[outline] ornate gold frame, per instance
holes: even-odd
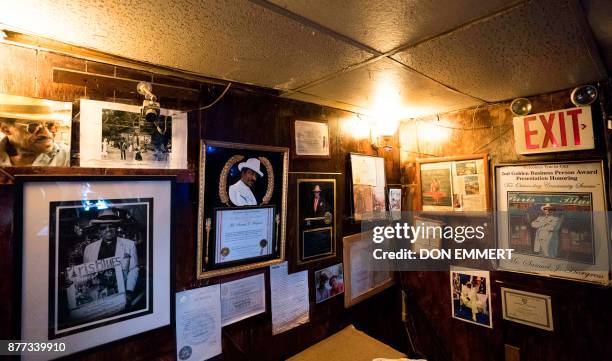
[[[198,224],[197,247],[197,279],[202,279],[264,267],[280,263],[285,260],[286,233],[286,212],[288,181],[289,155],[289,149],[284,147],[277,147],[225,142],[202,140],[200,144],[200,162],[199,185]],[[204,257],[204,251],[208,252],[209,239],[209,235],[211,227],[210,219],[204,219],[205,203],[205,179],[206,147],[207,145],[226,148],[268,151],[283,153],[282,188],[280,214],[277,214],[277,224],[280,223],[280,234],[278,238],[277,247],[280,245],[279,258],[237,266],[205,271],[202,267],[208,263],[208,253]],[[220,182],[219,188],[219,192],[222,202],[229,204],[229,200],[223,198],[227,193],[227,189],[225,182]],[[268,183],[267,191],[262,203],[267,203],[271,197],[275,179]],[[230,166],[238,160],[234,155],[226,164],[231,162]],[[266,160],[262,162],[267,169],[269,165]],[[277,235],[279,230],[277,227]]]

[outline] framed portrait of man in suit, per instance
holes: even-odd
[[[288,148],[209,141],[203,141],[201,147],[199,208],[198,227],[198,255],[197,276],[201,279],[270,265],[282,261],[284,253],[288,163]]]
[[[336,227],[336,179],[297,179],[297,186],[298,214],[298,261],[299,264],[322,259],[335,257],[336,251],[335,243]]]

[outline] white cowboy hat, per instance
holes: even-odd
[[[239,171],[246,167],[246,168],[250,169],[258,174],[262,177],[264,176],[260,169],[260,161],[256,158],[250,158],[245,162],[243,162],[239,163],[238,168]]]
[[[315,185],[314,190],[313,188],[312,192],[322,192],[322,191],[319,185]]]

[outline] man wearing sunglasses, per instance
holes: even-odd
[[[5,135],[0,141],[0,166],[59,166],[68,167],[70,158],[69,149],[65,144],[54,142],[54,134],[57,130],[57,124],[53,121],[26,120],[0,117],[0,132]]]

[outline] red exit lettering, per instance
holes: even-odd
[[[531,116],[527,116],[523,118],[526,149],[539,149],[541,145],[533,143],[532,137],[538,135],[538,130],[530,128],[533,122],[540,122],[544,129],[544,135],[541,148],[567,146],[568,144],[567,139],[565,117],[566,115],[571,117],[572,126],[574,138],[573,139],[576,146],[581,144],[578,116],[582,113],[582,109],[572,109],[565,112],[549,113],[548,116],[541,114],[537,118],[535,115]],[[559,128],[560,142],[554,134],[553,129],[555,126]]]

